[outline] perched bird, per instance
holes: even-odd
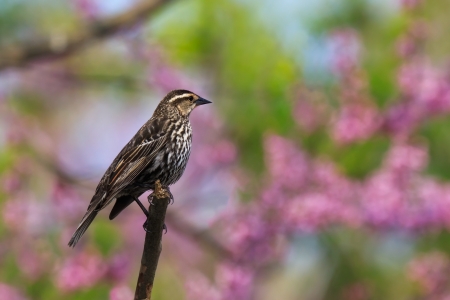
[[[147,216],[147,210],[137,198],[145,192],[154,189],[155,182],[159,180],[166,189],[180,179],[186,167],[191,152],[192,131],[189,119],[190,114],[196,107],[211,102],[187,90],[174,90],[167,94],[157,107],[153,115],[140,129],[119,153],[102,177],[90,202],[87,211],[69,242],[69,246],[74,246],[85,232],[100,210],[104,209],[111,201],[116,200],[109,216],[110,220],[114,219],[119,213],[135,200]]]

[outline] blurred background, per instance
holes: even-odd
[[[171,89],[187,89],[213,101],[213,105],[202,107],[191,114],[194,136],[191,158],[183,178],[171,188],[176,202],[170,207],[153,294],[155,299],[237,300],[396,299],[450,299],[450,98],[450,41],[448,37],[450,1],[392,0],[216,0],[130,0],[36,0],[1,0],[0,15],[0,299],[100,299],[123,300],[133,298],[143,246],[145,217],[135,204],[113,221],[108,220],[109,208],[100,214],[75,249],[66,246],[87,206],[100,177],[124,145],[150,116],[158,103]]]

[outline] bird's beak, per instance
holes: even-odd
[[[202,98],[198,98],[195,102],[196,106],[198,106],[206,104],[213,103],[210,101]]]

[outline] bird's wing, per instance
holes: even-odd
[[[158,154],[160,149],[166,144],[167,138],[167,134],[163,134],[151,139],[144,139],[140,144],[126,152],[120,160],[111,175],[108,184],[108,198],[114,198],[116,194],[133,181]]]
[[[145,124],[141,128],[117,156],[101,180],[92,199],[88,208],[88,213],[94,210],[99,211],[108,205],[122,189],[132,182],[156,156],[161,148],[163,148],[167,141],[169,122],[167,119],[159,118],[152,118]]]

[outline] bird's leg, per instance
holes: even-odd
[[[148,210],[147,210],[137,197],[135,197],[134,200],[139,206],[146,216],[148,219],[149,214]]]
[[[144,230],[147,232],[148,232],[147,229],[147,221],[149,214],[148,210],[147,210],[137,197],[134,198],[134,199],[146,216],[146,220],[144,224],[143,225]]]
[[[135,198],[135,200],[144,212],[146,214],[147,218],[143,225],[144,230],[147,232],[150,232],[147,230],[147,226],[148,214],[149,214],[147,210],[139,200],[140,199]],[[153,201],[153,193],[148,196],[148,200],[150,204],[150,205],[154,205],[152,201]],[[167,227],[165,223],[163,225],[163,230],[165,231],[165,235],[167,232]],[[171,196],[170,190],[169,193]]]

